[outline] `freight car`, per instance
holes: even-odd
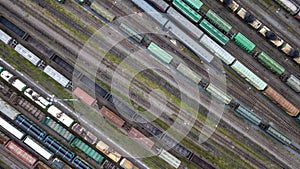
[[[257,126],[258,126],[262,123],[262,119],[252,112],[242,105],[239,105],[235,110],[235,112],[241,116],[245,119]]]
[[[300,93],[300,80],[296,77],[293,75],[289,75],[291,76],[287,79],[286,84],[292,88],[292,89],[298,93]]]
[[[108,21],[111,22],[117,17],[114,14],[104,7],[97,3],[98,2],[93,1],[90,6],[90,8],[100,15]]]
[[[51,103],[39,94],[30,88],[28,88],[24,91],[24,95],[28,98],[34,102],[43,109],[47,109],[51,104]]]
[[[0,16],[0,24],[1,24],[9,31],[17,35],[18,37],[22,39],[26,39],[26,38],[28,35],[28,33],[27,33],[13,23],[8,20],[3,16]]]
[[[179,41],[185,45],[188,48],[192,51],[199,57],[205,61],[207,62],[211,62],[214,57],[214,56],[203,47],[199,44],[193,39],[190,37],[183,31],[180,28],[170,21],[165,25],[165,28],[170,31],[173,35],[177,37]]]
[[[2,71],[0,75],[3,80],[4,80],[13,86],[13,87],[22,92],[23,91],[26,89],[26,85],[9,72],[5,70],[3,71]]]
[[[125,158],[123,158],[120,163],[120,166],[124,168],[125,169],[140,169],[134,165],[132,165],[134,164]]]
[[[263,90],[267,87],[267,83],[265,82],[261,79],[245,66],[242,63],[237,60],[231,65],[231,68],[235,71],[246,80],[253,86],[258,90]]]
[[[103,162],[104,158],[101,154],[96,151],[91,147],[82,141],[78,138],[76,138],[72,141],[71,146],[76,148],[83,152],[89,157],[91,158],[99,164],[101,164]]]
[[[169,137],[166,133],[160,140],[160,141],[165,148],[168,149],[172,149],[170,150],[181,156],[187,159],[191,159],[190,158],[193,154],[192,152],[180,144],[174,139],[170,136]]]
[[[223,91],[214,85],[210,83],[205,89],[214,97],[218,99],[220,101],[225,104],[229,104],[231,102],[232,98],[227,94]]]
[[[53,152],[58,154],[59,156],[67,161],[71,161],[73,159],[74,155],[75,154],[63,146],[58,142],[56,140],[49,136],[47,136],[44,141],[45,144],[48,149]]]
[[[164,50],[158,46],[158,45],[153,42],[151,42],[149,46],[147,48],[152,54],[162,61],[168,64],[173,60],[173,56],[172,56]]]
[[[139,34],[134,30],[130,28],[130,27],[123,23],[121,23],[119,27],[122,31],[126,33],[129,37],[136,41],[136,42],[141,43],[143,39],[143,36]]]
[[[0,132],[0,144],[3,145],[7,143],[10,139],[6,134],[1,131]]]
[[[175,168],[178,168],[180,166],[181,162],[180,160],[165,150],[163,149],[161,149],[159,154],[158,157],[162,159]]]
[[[65,126],[70,127],[74,122],[74,120],[66,114],[61,111],[60,109],[53,105],[51,105],[47,110],[48,113],[54,117],[59,121],[65,125]]]
[[[244,22],[245,22],[251,26],[255,29],[257,30],[258,29],[262,26],[262,22],[257,19],[249,12],[243,8],[241,8],[237,13],[238,16],[244,20]]]
[[[72,130],[79,135],[85,140],[89,143],[91,144],[95,144],[97,140],[97,137],[94,135],[89,131],[87,131],[84,127],[83,128],[80,124],[76,123],[72,126]]]
[[[71,85],[71,81],[69,80],[63,75],[50,66],[48,65],[44,68],[43,72],[46,74],[61,85],[66,88],[70,87]]]
[[[207,19],[208,20],[215,26],[222,31],[226,33],[230,33],[229,32],[232,28],[233,27],[229,24],[223,19],[210,9],[205,15],[205,16]]]
[[[76,168],[81,169],[95,169],[92,167],[85,161],[79,157],[78,156],[76,157],[75,158],[72,162],[72,163]]]
[[[139,131],[133,127],[131,127],[128,132],[128,136],[137,142],[145,147],[146,149],[151,150],[152,146],[153,148],[154,142],[148,138],[143,134]]]
[[[197,84],[201,81],[202,77],[201,77],[196,73],[184,64],[182,63],[180,63],[177,67],[176,69],[186,77]]]
[[[45,164],[40,161],[39,161],[34,168],[35,169],[52,169],[49,167]]]
[[[274,60],[268,55],[264,52],[259,52],[256,56],[257,60],[268,69],[272,72],[278,75],[282,75],[285,71],[285,69],[278,63]]]
[[[275,46],[278,48],[282,46],[284,44],[284,40],[282,39],[268,28],[268,27],[264,25],[265,26],[263,26],[257,31],[263,36],[270,42]]]
[[[38,160],[38,158],[37,158],[27,151],[22,147],[13,141],[9,141],[5,147],[6,150],[11,153],[15,156],[20,160],[26,164],[27,166],[32,167]]]
[[[15,104],[17,104],[21,107],[26,111],[28,112],[39,121],[42,121],[44,119],[45,115],[44,113],[35,106],[30,103],[30,102],[23,98],[23,97],[20,96],[14,101],[18,103]]]
[[[280,50],[288,56],[292,58],[297,64],[300,64],[300,55],[298,49],[294,48],[277,35],[276,33],[272,31],[266,26],[262,24],[264,26],[260,26],[260,28],[257,27],[259,26],[253,26],[253,28],[266,38],[266,40],[270,42],[274,45]],[[238,7],[241,6],[234,1],[232,1],[218,0],[221,2],[226,6],[227,6],[233,10],[233,12],[237,11],[238,8],[239,10],[239,14],[241,17],[246,19],[248,17],[246,16],[248,12],[242,7]],[[300,8],[298,8],[299,11],[297,15],[295,15],[295,18],[299,20],[300,20]],[[255,20],[254,16],[251,15],[250,20],[253,20],[254,22],[251,23],[255,23]],[[280,1],[290,3],[289,0],[277,0]],[[234,8],[234,9],[232,8],[233,6]],[[293,7],[294,9],[296,8],[294,7]]]
[[[234,60],[235,62],[235,57],[234,57],[223,48],[210,38],[206,35],[203,35],[200,40],[199,42],[204,46],[212,53],[220,59],[226,64],[229,65],[233,63]]]
[[[193,37],[193,38],[198,39],[203,35],[203,32],[196,26],[187,19],[173,8],[174,7],[170,7],[167,11],[168,16],[172,18],[176,24],[180,24],[186,31],[187,33]]]
[[[165,2],[162,0],[147,0],[147,1],[158,9],[162,12],[166,12],[167,8],[168,10],[169,5]]]
[[[152,123],[141,116],[140,115],[136,115],[135,119],[134,120],[137,125],[141,127],[154,136],[158,138],[160,138],[163,134],[163,130],[159,128],[153,124]]]
[[[25,133],[24,133],[9,122],[8,122],[4,119],[1,117],[0,118],[0,126],[15,137],[20,140],[25,136]]]
[[[106,144],[102,141],[100,141],[96,144],[96,148],[112,160],[117,163],[121,158],[122,157],[121,154],[120,154],[111,148]]]
[[[147,2],[139,0],[131,0],[131,1],[145,12],[157,22],[160,26],[164,26],[168,21],[168,19],[164,16],[161,14],[149,4]]]
[[[16,119],[15,120],[15,121],[18,126],[19,127],[25,131],[26,131],[31,134],[34,138],[41,140],[43,140],[46,136],[46,132],[40,128],[34,123],[32,122],[28,119],[22,115],[18,115]]]
[[[49,117],[47,117],[43,120],[42,124],[46,126],[50,129],[54,131],[60,136],[66,140],[67,142],[71,142],[75,137],[74,135],[65,128],[58,123],[54,121],[54,120]]]
[[[121,128],[125,123],[125,121],[121,118],[118,116],[113,112],[104,106],[102,106],[100,110],[99,111],[99,112],[102,116],[113,124],[117,127]]]
[[[205,32],[216,41],[220,44],[222,45],[226,45],[229,40],[230,39],[217,29],[205,19],[203,19],[200,23],[199,25],[203,30]]]
[[[195,23],[198,23],[202,17],[201,16],[200,14],[199,14],[193,9],[191,7],[181,0],[174,0],[172,4],[173,4],[176,9],[177,9],[192,21]]]
[[[232,40],[242,49],[248,52],[249,53],[251,53],[254,49],[256,45],[242,34],[243,33],[238,32],[238,33],[233,36],[232,35]]]
[[[300,7],[294,2],[290,0],[275,0],[275,1],[292,15],[294,15],[298,13],[300,9]]]
[[[199,0],[183,0],[184,2],[197,11],[199,11],[203,4],[204,3]]]
[[[265,95],[276,104],[280,107],[289,115],[293,117],[295,117],[299,114],[300,110],[290,102],[286,99],[279,93],[272,88],[273,87],[268,86],[267,89],[262,93]]]
[[[53,153],[52,152],[48,150],[44,147],[38,143],[33,139],[31,137],[27,136],[23,142],[34,151],[47,160],[49,160],[53,155]]]
[[[293,142],[292,141],[281,133],[281,132],[271,125],[268,125],[265,131],[270,135],[279,141],[283,144],[285,145],[289,145]]]
[[[218,0],[223,3],[223,5],[228,7],[232,12],[236,12],[237,8],[238,10],[240,6],[236,1],[232,0]]]
[[[54,160],[53,158],[52,164],[55,166],[60,169],[72,169],[70,166],[61,160],[57,158],[55,158]]]
[[[133,111],[133,110],[129,108],[127,104],[121,101],[117,98],[116,99],[114,96],[110,97],[110,99],[108,99],[109,102],[115,104],[113,105],[119,109],[119,110],[123,110],[118,113],[121,113],[122,117],[124,117],[128,120],[132,120],[135,116],[137,113]]]
[[[4,43],[8,45],[9,43],[12,39],[12,37],[11,36],[7,34],[3,31],[0,29],[0,40]]]
[[[15,49],[16,52],[20,54],[20,55],[31,63],[35,66],[37,66],[38,67],[43,61],[37,56],[29,50],[22,45],[21,44],[17,44],[19,45],[16,45],[14,49]]]
[[[73,95],[75,95],[75,97],[80,99],[81,101],[89,106],[91,106],[95,104],[96,103],[96,99],[91,96],[86,92],[80,88],[78,87],[77,86],[73,92]]]
[[[20,114],[17,110],[12,107],[6,102],[0,98],[0,112],[12,120],[13,120]]]

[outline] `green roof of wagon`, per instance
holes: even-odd
[[[255,44],[252,42],[241,33],[240,32],[238,33],[235,35],[234,35],[232,39],[233,39],[236,44],[244,50],[248,51],[246,52],[250,52],[255,48]]]
[[[199,14],[186,4],[181,0],[174,0],[173,2],[174,6],[187,16],[189,18],[195,22],[200,22],[198,21],[202,18],[200,14]]]
[[[195,9],[198,10],[202,7],[203,4],[204,3],[199,0],[182,0],[185,2],[190,6]]]
[[[201,21],[200,26],[201,28],[213,38],[223,45],[225,45],[229,40],[229,38],[227,37],[221,32],[217,29],[211,24],[206,20],[205,19]]]
[[[229,24],[214,12],[211,10],[209,10],[206,14],[206,16],[210,22],[216,26],[218,28],[227,33],[232,29],[232,26]]]
[[[259,62],[265,66],[267,68],[273,72],[279,75],[282,75],[280,74],[284,73],[285,69],[278,63],[265,53],[264,52],[260,52],[258,56],[257,57]]]
[[[173,57],[164,50],[159,47],[159,46],[152,42],[151,42],[149,46],[148,45],[148,50],[152,53],[158,58],[164,62],[169,64],[172,61]]]

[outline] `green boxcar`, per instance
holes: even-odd
[[[255,44],[243,35],[243,34],[239,32],[240,33],[235,34],[232,38],[235,43],[241,48],[249,53],[252,52],[255,47]]]
[[[207,33],[214,39],[218,42],[223,45],[227,44],[227,43],[229,40],[229,38],[222,33],[206,20],[204,20],[206,19],[202,20],[200,24],[199,24],[202,29]]]
[[[104,159],[104,157],[99,153],[92,148],[88,145],[82,141],[78,138],[76,138],[72,141],[71,145],[72,147],[76,147],[77,148],[83,152],[88,156],[94,160],[99,164],[101,164]]]
[[[114,20],[116,17],[115,15],[103,7],[99,4],[95,2],[94,2],[90,5],[91,9],[92,9],[104,18],[110,22]]]
[[[172,61],[173,57],[164,50],[162,49],[157,45],[153,42],[152,41],[148,47],[148,50],[152,53],[158,58],[164,62],[168,64]]]
[[[264,52],[260,52],[257,57],[259,62],[265,66],[266,68],[279,75],[283,74],[285,70],[282,66],[278,63],[265,53]]]
[[[179,10],[186,16],[194,22],[196,22],[196,23],[200,21],[201,17],[201,15],[199,14],[194,10],[186,4],[181,0],[174,0],[173,3],[175,7]]]
[[[200,10],[201,6],[202,7],[203,4],[204,3],[199,0],[183,0],[183,1],[194,9],[196,10]]]
[[[214,12],[211,10],[209,10],[206,14],[207,19],[214,25],[221,30],[227,33],[232,29],[232,26],[229,24]]]
[[[67,141],[69,142],[72,141],[75,137],[75,136],[62,126],[58,123],[49,117],[47,117],[43,120],[42,124],[46,126],[57,133]]]

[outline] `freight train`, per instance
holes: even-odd
[[[202,35],[199,42],[208,48],[208,50],[224,62],[233,69],[236,73],[242,77],[258,90],[266,92],[262,93],[267,96],[271,100],[280,107],[288,114],[293,117],[297,117],[300,111],[297,107],[293,105],[280,94],[277,92],[265,82],[256,75],[234,57],[222,48],[208,37],[206,35]],[[170,64],[173,59],[173,57],[168,54],[159,54],[162,53],[167,53],[162,51],[157,45],[152,42],[147,46],[148,50],[165,63]],[[252,51],[255,45],[246,39],[242,34],[239,33],[234,36],[233,40],[246,50]],[[178,34],[180,30],[177,26],[170,21],[168,21],[165,23],[165,27],[169,28],[173,34],[177,33]],[[266,60],[260,59],[260,62],[262,62],[266,65],[267,64],[270,70],[280,69],[280,67],[275,67],[279,65],[274,63],[276,62],[270,63],[266,63],[271,60],[269,56]],[[296,82],[292,84],[290,83],[285,83],[292,86],[290,87],[293,89],[299,88],[300,81],[296,79]],[[146,10],[152,7],[144,8],[145,5],[139,1],[139,3],[135,2],[138,6]],[[262,58],[263,52],[262,52],[256,57]],[[296,76],[290,76],[287,81],[291,81],[291,78],[294,78]],[[282,75],[283,73],[281,68],[278,72]],[[156,15],[152,16],[155,20]],[[300,92],[297,89],[296,92]],[[173,32],[172,30],[177,30]],[[197,84],[200,82],[196,82]]]
[[[57,148],[60,144],[51,137],[47,136],[47,133],[40,128],[32,122],[15,110],[11,111],[7,111],[3,110],[3,113],[11,119],[15,121],[19,128],[23,130],[28,132],[32,137],[41,141],[45,140],[46,147],[47,147],[52,151],[59,154],[61,158],[70,161],[75,156],[69,151],[68,151],[63,147]],[[72,131],[88,142],[90,144],[95,145],[97,141],[97,137],[77,123],[73,122],[75,121],[55,106],[47,103],[50,103],[36,92],[31,92],[27,91],[28,96],[24,94],[25,96],[39,105],[41,109],[47,110],[50,115],[57,120],[67,127],[71,127]],[[93,159],[100,164],[104,161],[104,157],[99,152],[95,158],[96,151],[91,147],[83,142],[68,130],[59,123],[49,117],[45,117],[42,122],[43,125],[57,133],[61,137],[71,144],[72,147],[76,147],[78,148]],[[21,140],[25,134],[21,132],[14,128],[13,132],[14,136]],[[52,157],[53,153],[50,158],[50,152],[46,153],[45,154],[46,150],[39,149],[42,153],[41,155],[49,158],[46,160],[48,160]],[[19,80],[19,84],[23,87],[23,91],[26,91],[28,89],[33,90],[27,87],[24,83]],[[6,72],[6,74],[10,74],[10,78],[14,77],[17,81],[18,79],[9,72],[1,68],[2,72]],[[20,87],[11,81],[10,84],[18,90],[20,91]],[[105,164],[112,166],[115,165],[106,160]],[[0,122],[5,126],[9,126],[9,123],[4,122]],[[25,143],[30,142],[29,137]],[[83,143],[85,146],[84,150],[82,147]],[[38,149],[38,144],[34,146]],[[65,152],[70,156],[66,156]],[[4,80],[9,81],[9,78]],[[76,161],[80,160],[79,157]],[[80,141],[80,147],[78,144]],[[12,128],[11,126],[7,128]],[[71,124],[75,123],[74,125]]]
[[[154,130],[157,134],[157,132],[160,133],[158,132],[159,130],[160,129],[156,130],[158,128],[155,129],[151,123],[146,123],[148,124],[140,124],[144,126],[142,127],[148,127],[146,128],[152,131],[153,132]],[[132,112],[132,110],[126,109],[129,111],[126,111],[127,114],[131,116],[135,113]],[[104,97],[108,96],[108,92],[105,93],[105,94],[101,94],[101,95],[105,95],[106,96]],[[112,99],[109,99],[113,97],[107,97],[109,101],[110,100],[111,102]],[[101,91],[104,93],[103,91],[103,90]],[[191,155],[191,152],[190,153]]]
[[[265,39],[284,53],[288,56],[292,58],[297,64],[300,64],[300,55],[299,51],[296,47],[292,47],[289,43],[285,41],[273,31],[265,25],[258,19],[252,14],[240,5],[235,1],[217,0],[219,1],[229,8],[232,12],[236,13],[244,22],[248,24],[254,29],[258,31]],[[284,8],[293,13],[294,17],[299,20],[300,20],[300,7],[294,4],[292,1],[288,0],[274,0],[283,6]]]
[[[189,48],[193,47],[202,50],[202,54],[207,56],[207,58],[213,58],[215,55],[223,58],[222,61],[225,61],[223,57],[231,57],[228,59],[232,60],[234,57],[217,44],[223,44],[227,41],[221,34],[215,32],[213,35],[210,34],[208,35],[217,41],[217,43],[213,41],[188,20],[186,19],[172,7],[166,8],[166,3],[162,0],[156,1],[151,1],[151,5],[152,4],[159,9],[164,8],[170,16],[176,23],[180,23],[180,26],[183,26],[190,35],[195,38],[198,39],[198,43],[206,48],[209,52],[203,52],[203,47],[199,48],[198,44],[194,43],[192,39],[191,39],[177,26],[170,20],[164,20],[162,21],[161,17],[156,17],[159,15],[154,15],[152,16],[154,20],[161,24],[161,26],[167,29],[180,40],[183,39],[188,45],[189,43]],[[264,52],[259,52],[253,51],[256,45],[239,32],[239,33],[232,35],[232,40],[241,48],[249,53],[253,53],[253,57],[258,58],[259,63],[260,63],[272,72],[276,71],[281,78],[281,80],[297,93],[300,93],[300,80],[295,76],[285,72],[285,69]],[[210,24],[207,20],[211,21],[212,23],[224,32],[229,32],[232,27],[216,14],[209,10],[206,14],[207,21],[206,18],[202,20],[199,25],[203,28],[204,31],[210,29],[214,26]],[[150,13],[156,11],[150,5],[143,1],[132,1],[146,12]],[[166,54],[165,54],[163,59],[168,59],[163,62],[170,63],[172,58]],[[132,29],[128,28],[132,32],[125,31],[129,36],[136,35]],[[150,44],[148,48],[151,50],[156,45]],[[261,59],[263,55],[265,59]],[[217,39],[213,37],[218,37],[218,41]],[[278,71],[279,68],[282,71]],[[140,40],[136,42],[140,42]]]

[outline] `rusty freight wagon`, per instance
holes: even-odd
[[[102,116],[103,114],[103,117],[116,126],[120,128],[124,125],[125,121],[117,115],[110,110],[104,106],[100,109],[99,113],[100,112]]]

